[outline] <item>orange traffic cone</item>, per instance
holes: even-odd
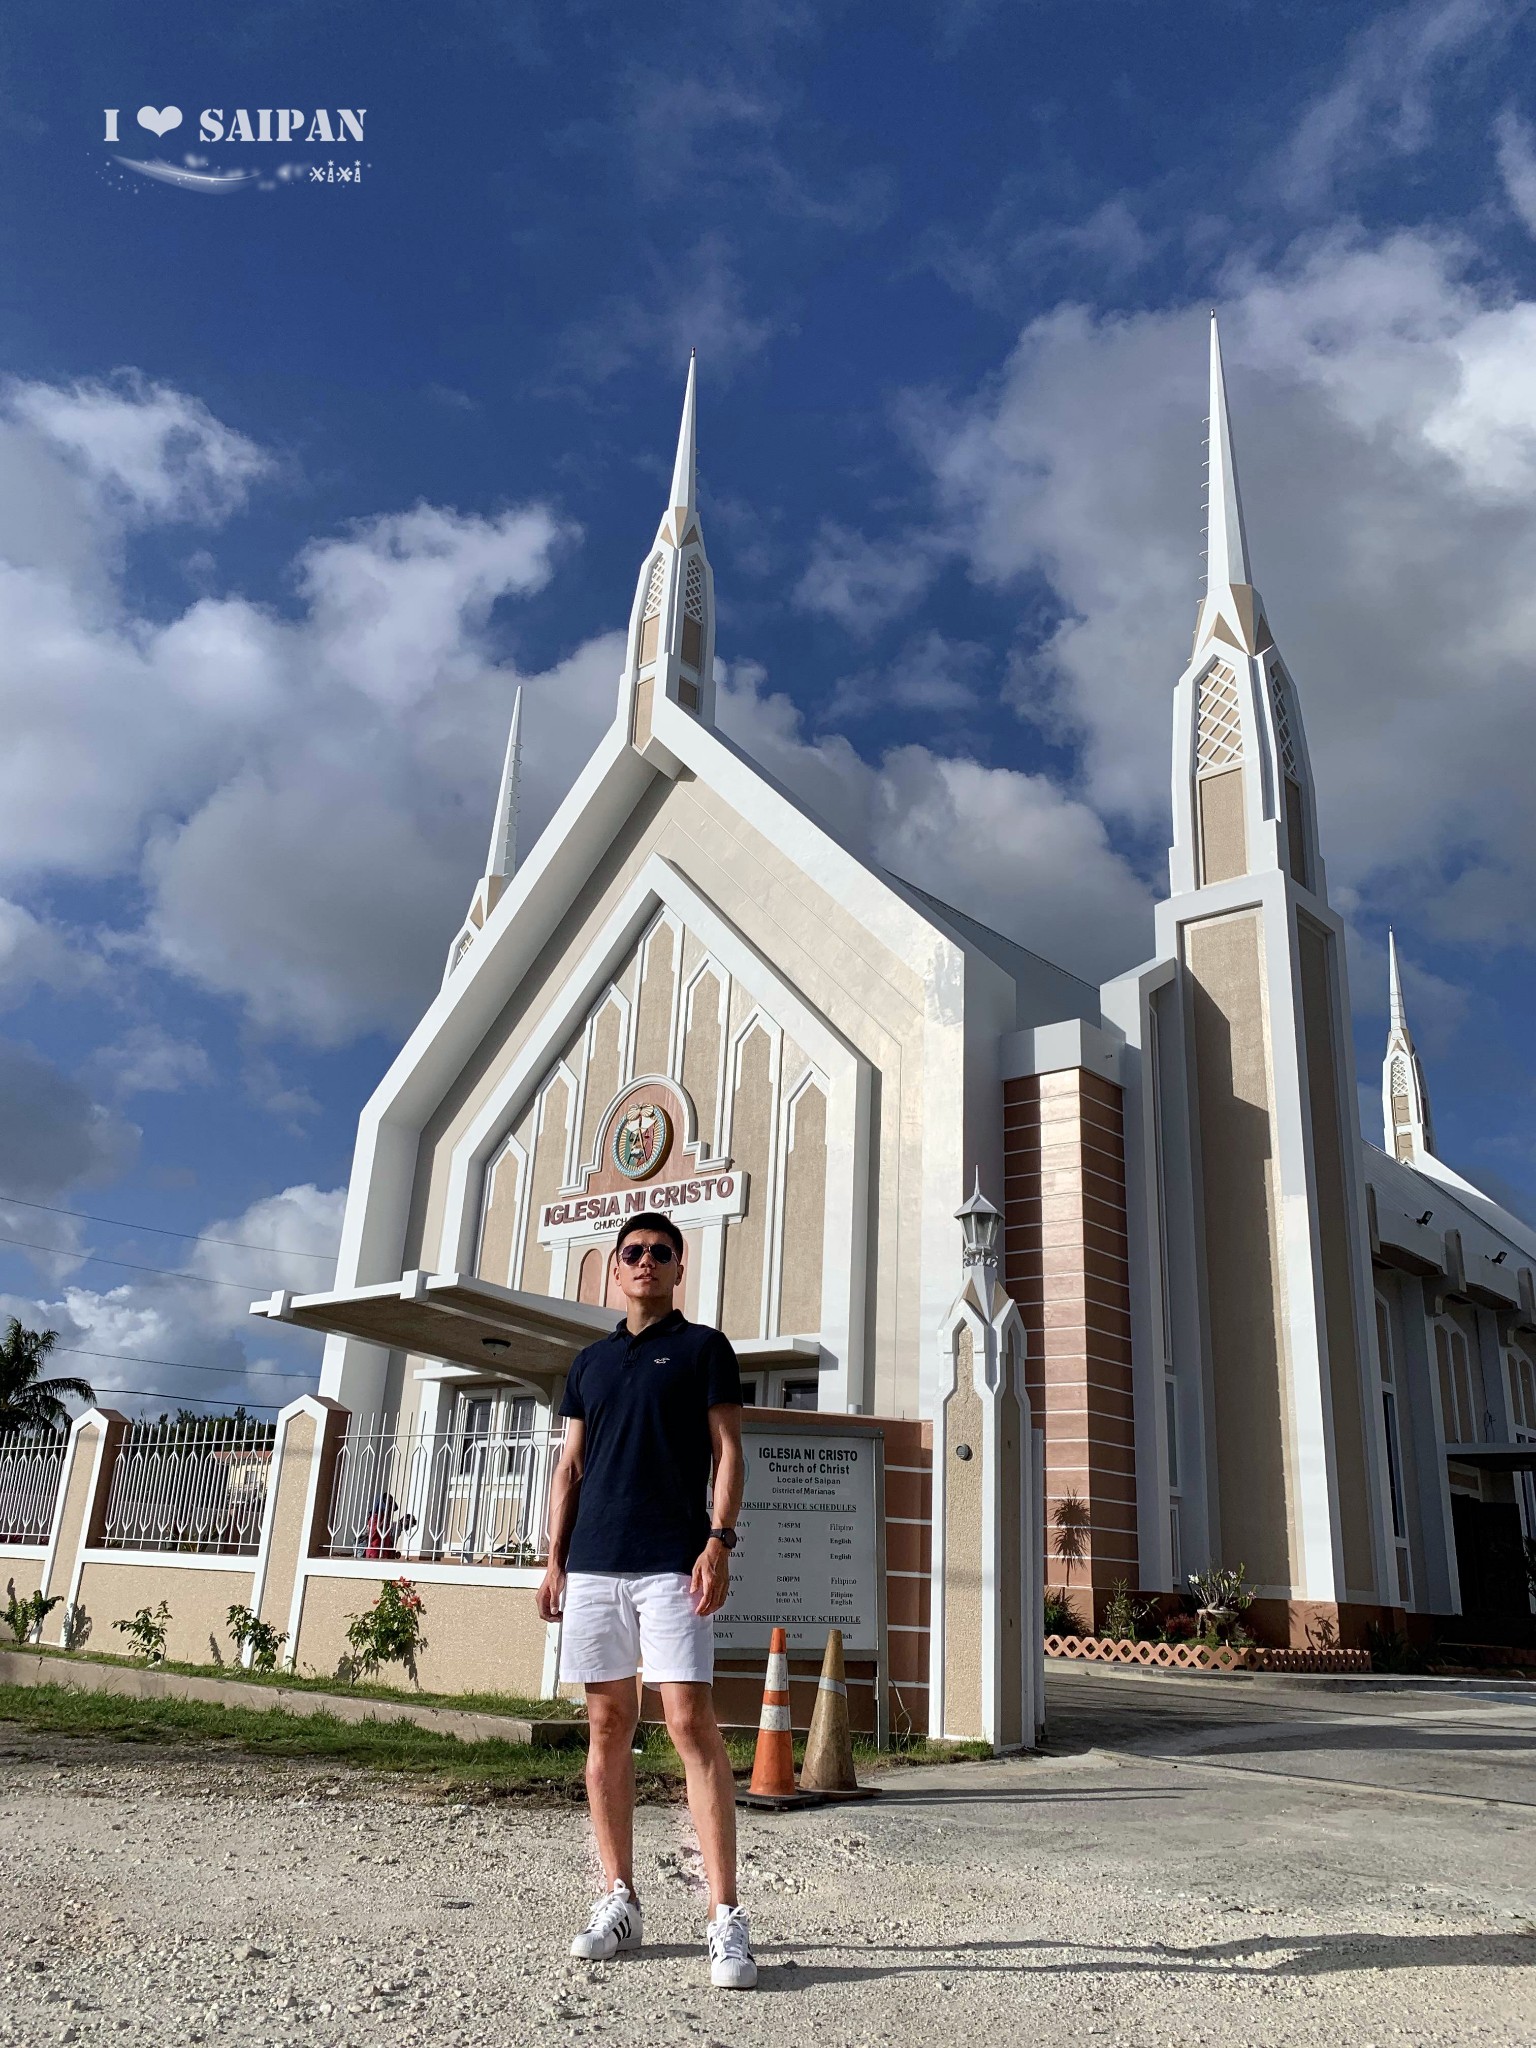
[[[803,1788],[819,1790],[832,1800],[874,1797],[876,1787],[860,1787],[855,1773],[851,1738],[842,1632],[834,1627],[829,1631],[817,1696],[808,1733],[801,1781]]]
[[[748,1790],[737,1794],[738,1803],[778,1810],[796,1806],[822,1803],[821,1793],[797,1791],[795,1785],[790,1717],[787,1639],[783,1627],[772,1629],[752,1778]]]

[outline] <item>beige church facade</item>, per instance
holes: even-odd
[[[1146,1596],[1176,1594],[1206,1564],[1245,1564],[1260,1634],[1278,1643],[1359,1642],[1366,1627],[1521,1626],[1511,1560],[1532,1524],[1528,1472],[1536,1437],[1536,1235],[1436,1161],[1400,999],[1386,1074],[1390,1158],[1359,1140],[1342,924],[1330,904],[1299,699],[1250,577],[1214,329],[1209,577],[1191,660],[1174,692],[1173,849],[1152,959],[1096,988],[860,857],[733,745],[715,726],[714,588],[697,506],[692,369],[670,499],[639,573],[613,723],[538,842],[518,858],[516,715],[488,861],[436,999],[362,1114],[335,1289],[273,1299],[264,1312],[328,1332],[321,1393],[357,1415],[448,1437],[522,1403],[548,1413],[575,1344],[610,1321],[606,1256],[624,1215],[661,1206],[686,1236],[686,1312],[728,1331],[757,1406],[925,1424],[932,1441],[931,1546],[903,1575],[920,1579],[932,1726],[1023,1726],[1040,1575],[1061,1583],[1052,1512],[1070,1497],[1086,1512],[1085,1554],[1070,1587],[1087,1619],[1119,1580]],[[1001,1212],[1000,1243],[967,1257],[959,1211],[976,1179]]]

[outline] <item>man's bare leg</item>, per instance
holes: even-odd
[[[734,1906],[738,1903],[736,1884],[735,1788],[729,1759],[716,1716],[712,1688],[702,1683],[663,1683],[660,1688],[668,1733],[684,1764],[688,1806],[697,1833],[709,1888],[711,1915],[719,1905]]]
[[[594,1832],[608,1888],[621,1881],[636,1898],[633,1865],[633,1819],[635,1794],[632,1744],[638,1717],[637,1687],[633,1678],[590,1683],[585,1688],[589,1722],[589,1742],[585,1777]]]

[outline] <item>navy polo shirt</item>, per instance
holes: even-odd
[[[576,1520],[566,1561],[568,1571],[602,1574],[690,1573],[709,1536],[707,1494],[712,1472],[712,1450],[707,1417],[711,1406],[742,1402],[739,1368],[733,1348],[722,1332],[691,1323],[676,1309],[635,1336],[621,1320],[612,1334],[581,1351],[570,1368],[560,1413],[585,1423],[584,1460]]]

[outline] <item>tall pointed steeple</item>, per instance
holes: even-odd
[[[508,880],[515,869],[517,845],[517,816],[520,778],[522,689],[520,684],[515,693],[503,770],[487,861],[486,875]]]
[[[1244,523],[1233,450],[1217,316],[1213,310],[1210,322],[1207,584],[1210,591],[1251,583]]]
[[[1190,659],[1175,689],[1169,898],[1157,907],[1157,952],[1176,980],[1153,1039],[1169,1110],[1164,1137],[1188,1171],[1163,1174],[1165,1227],[1181,1248],[1172,1270],[1200,1273],[1186,1298],[1170,1290],[1164,1368],[1175,1386],[1177,1429],[1215,1447],[1219,1484],[1207,1490],[1197,1455],[1179,1457],[1178,1542],[1186,1555],[1243,1557],[1268,1594],[1326,1603],[1396,1600],[1395,1555],[1381,1504],[1386,1498],[1365,1202],[1356,1132],[1356,1089],[1342,923],[1327,897],[1299,698],[1256,593],[1236,469],[1220,339],[1213,319],[1209,334],[1209,572]],[[1269,1423],[1285,1415],[1290,1436]]]
[[[515,870],[521,751],[522,685],[515,692],[502,773],[487,856],[485,873],[478,882],[466,918],[449,949],[444,974],[444,984],[462,961],[497,904]]]
[[[1176,698],[1171,879],[1177,893],[1277,868],[1320,898],[1325,888],[1314,828],[1312,785],[1299,704],[1253,583],[1217,318],[1212,313],[1209,332],[1207,580],[1197,619],[1192,659]]]
[[[697,460],[696,391],[696,353],[691,351],[671,489],[670,508],[673,540],[680,545],[684,542],[696,520]]]
[[[1389,1031],[1383,1069],[1384,1148],[1396,1159],[1412,1164],[1433,1153],[1434,1139],[1428,1092],[1407,1019],[1394,931],[1389,928]]]
[[[713,670],[714,626],[713,577],[703,543],[697,500],[697,364],[691,355],[668,502],[661,517],[653,546],[639,572],[620,687],[619,713],[637,750],[669,772],[675,772],[675,758],[656,734],[656,705],[664,698],[705,723],[713,723],[715,698]]]

